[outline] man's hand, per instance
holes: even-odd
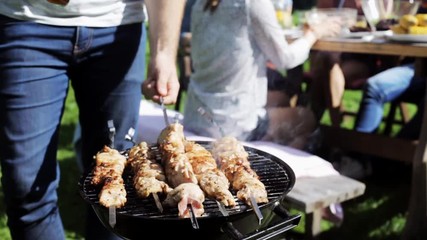
[[[150,23],[149,33],[150,53],[151,55],[148,70],[148,76],[142,86],[142,92],[146,98],[159,102],[162,95],[164,103],[168,105],[176,103],[179,89],[179,83],[177,73],[176,65],[179,37],[179,32],[182,20],[185,0],[145,0]]]
[[[154,59],[150,60],[150,63],[148,69],[148,75],[142,86],[142,92],[145,98],[158,102],[160,101],[160,96],[163,96],[164,100],[164,103],[168,105],[177,103],[176,102],[180,86],[179,81],[177,75],[175,61],[171,61],[172,57],[162,57],[158,55]]]

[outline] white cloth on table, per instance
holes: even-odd
[[[270,142],[262,141],[255,141],[253,142],[243,142],[244,145],[255,148],[273,155],[282,160],[291,167],[295,174],[296,178],[307,177],[319,177],[331,175],[340,175],[333,167],[331,163],[315,155],[296,149]],[[138,141],[145,141],[149,143],[155,143],[161,131],[165,126],[162,110],[158,104],[145,100],[141,100],[140,115],[136,140]],[[215,139],[194,135],[196,134],[186,131],[184,133],[187,139],[199,141],[212,141]],[[177,121],[182,122],[183,118],[182,114],[173,110],[167,109],[170,122]]]

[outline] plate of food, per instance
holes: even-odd
[[[427,34],[392,34],[386,37],[390,40],[392,41],[403,42],[407,42],[418,43],[416,42],[423,43],[427,43]]]
[[[358,16],[357,18],[357,22],[350,28],[345,32],[341,34],[341,37],[348,38],[352,38],[383,37],[392,34],[392,31],[390,30],[390,26],[397,23],[395,19],[384,19],[380,21],[376,24],[374,29],[371,28],[364,17],[362,16]]]
[[[341,37],[348,38],[362,38],[367,36],[380,37],[388,36],[392,34],[393,32],[390,30],[382,30],[380,31],[354,31],[347,32],[342,34]]]
[[[427,42],[427,14],[423,14],[409,15],[410,14],[400,17],[398,24],[392,25],[391,29],[393,33],[387,38],[392,41],[407,42]]]

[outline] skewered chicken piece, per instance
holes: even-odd
[[[237,191],[237,197],[252,207],[251,197],[255,198],[256,203],[268,203],[267,192],[263,183],[259,180],[259,176],[251,168],[248,159],[248,154],[241,143],[233,137],[227,136],[214,142],[211,152],[223,172],[231,183],[233,188]]]
[[[229,190],[230,186],[230,183],[224,173],[218,169],[216,162],[212,155],[206,148],[199,144],[192,141],[186,141],[185,146],[185,150],[191,164],[196,175],[199,185],[204,192],[207,196],[215,199],[221,202],[226,206],[235,206],[236,202],[232,194]]]
[[[183,126],[178,123],[173,123],[163,129],[158,139],[159,149],[162,155],[162,162],[164,167],[168,182],[172,187],[177,187],[180,183],[191,182],[197,184],[197,180],[192,167],[186,154],[184,145],[185,139],[183,131]]]
[[[159,149],[162,155],[162,161],[165,171],[167,180],[171,187],[176,188],[168,193],[167,199],[174,199],[174,201],[166,201],[167,205],[171,206],[170,202],[174,203],[171,205],[178,205],[179,215],[181,217],[188,217],[188,209],[187,205],[189,204],[193,207],[195,216],[200,216],[204,213],[203,202],[205,198],[204,194],[197,183],[197,179],[190,162],[185,152],[183,126],[177,122],[169,125],[164,129],[162,131],[158,138]]]
[[[190,212],[187,206],[191,204],[195,210],[195,216],[201,216],[204,212],[203,203],[205,199],[205,195],[198,185],[193,183],[182,183],[171,191],[167,196],[163,203],[166,206],[173,207],[178,206],[179,212],[179,216],[186,218],[190,217]]]
[[[105,147],[95,155],[96,165],[93,172],[92,184],[97,185],[103,184],[102,188],[99,195],[99,200],[100,204],[106,207],[114,207],[118,208],[123,207],[127,200],[126,197],[126,192],[122,176],[125,166],[126,162],[126,158],[116,150],[111,148],[107,146],[103,146]]]
[[[132,147],[129,151],[128,163],[134,173],[134,186],[138,196],[145,198],[152,194],[162,193],[166,194],[173,189],[165,182],[166,178],[164,174],[163,167],[158,163],[156,161],[150,154],[148,144],[145,142],[140,142],[140,143]]]

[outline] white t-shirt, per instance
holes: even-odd
[[[66,6],[59,5],[50,3],[46,0],[0,0],[0,14],[13,18],[21,20],[28,20],[45,24],[63,26],[77,26],[100,27],[108,27],[140,22],[144,21],[144,7],[143,0],[70,0]]]

